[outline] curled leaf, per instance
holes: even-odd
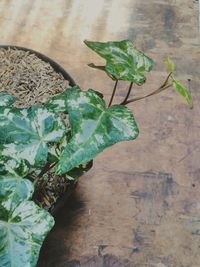
[[[177,92],[185,98],[190,108],[193,108],[193,101],[192,96],[190,92],[186,86],[184,85],[179,81],[177,79],[173,78],[173,85]]]

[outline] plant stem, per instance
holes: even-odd
[[[42,170],[37,177],[34,182],[35,185],[39,179],[46,173],[52,169],[57,163],[58,162],[54,162],[54,163],[50,165],[50,164],[47,163],[43,169]]]
[[[120,104],[120,105],[124,105],[122,104],[126,103],[126,101],[127,101],[129,97],[133,86],[133,82],[131,82],[129,88],[129,89],[125,98]]]
[[[173,85],[168,83],[170,76],[171,78],[172,73],[170,73],[167,77],[163,84],[157,89],[149,94],[146,95],[141,97],[137,97],[126,101],[125,102],[123,101],[122,105],[126,105],[133,102],[149,97],[153,95],[155,95],[163,91],[172,86]]]
[[[116,89],[118,84],[118,80],[116,80],[113,90],[112,94],[108,107],[110,107],[112,103],[113,99],[115,95]]]

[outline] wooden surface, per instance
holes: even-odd
[[[165,75],[162,59],[168,54],[177,62],[179,75],[184,83],[191,79],[190,87],[194,98],[195,109],[189,110],[182,99],[172,90],[155,97],[131,105],[140,128],[140,137],[133,142],[119,144],[109,149],[95,159],[94,168],[80,180],[78,188],[56,219],[56,225],[47,239],[41,253],[38,267],[181,267],[200,267],[200,105],[200,89],[199,85],[200,67],[198,1],[186,0],[64,0],[0,0],[1,43],[25,46],[39,51],[61,63],[84,89],[91,87],[104,92],[106,97],[110,94],[113,83],[105,75],[86,66],[89,62],[102,63],[101,59],[84,46],[82,41],[86,39],[104,41],[130,38],[137,46],[155,59],[156,66],[153,72],[148,75],[148,82],[144,89],[135,87],[135,94],[140,94],[158,87]],[[127,86],[121,83],[117,95],[118,101],[122,99],[123,93]]]

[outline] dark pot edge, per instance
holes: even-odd
[[[64,78],[69,81],[69,85],[71,86],[75,86],[76,84],[72,77],[70,75],[63,67],[53,60],[47,56],[37,51],[27,48],[19,46],[13,45],[0,45],[0,48],[3,48],[8,49],[8,48],[21,50],[26,51],[28,51],[34,54],[39,58],[44,61],[50,64],[54,70],[58,73],[61,73]]]

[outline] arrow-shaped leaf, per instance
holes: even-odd
[[[186,100],[188,104],[191,107],[189,108],[193,108],[193,101],[192,96],[190,92],[187,88],[187,87],[182,84],[181,82],[174,78],[173,79],[173,85],[177,92],[183,96]]]
[[[138,128],[131,112],[126,106],[117,105],[107,108],[104,100],[91,90],[85,92],[78,90],[69,89],[68,91],[67,104],[70,124],[72,133],[72,137],[61,154],[59,162],[57,166],[57,173],[60,174],[66,173],[75,167],[79,165],[87,162],[94,158],[96,155],[106,148],[120,141],[127,140],[132,140],[136,138],[138,134]]]
[[[106,60],[105,71],[112,77],[118,80],[124,80],[134,82],[139,85],[143,84],[146,80],[144,73],[152,70],[153,64],[153,60],[140,51],[135,47],[131,41],[127,40],[116,42],[95,42],[84,40],[86,45],[97,53]],[[104,71],[104,66],[100,66],[100,69]],[[94,64],[90,65],[90,66],[94,67]],[[99,68],[97,65],[96,68]]]

